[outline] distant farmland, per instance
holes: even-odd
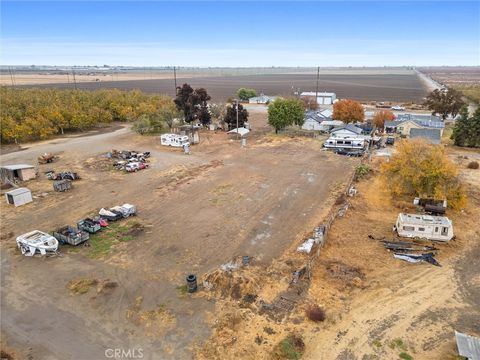
[[[373,101],[420,102],[426,95],[426,91],[421,81],[414,72],[406,74],[321,74],[319,84],[319,91],[335,92],[338,98],[350,98],[365,101]],[[216,76],[184,78],[177,80],[178,84],[188,83],[195,88],[202,87],[206,88],[214,101],[225,101],[230,97],[234,97],[237,89],[241,87],[246,87],[256,89],[258,93],[262,92],[268,95],[277,95],[290,96],[298,89],[302,91],[315,91],[316,83],[316,74],[262,74],[258,75]],[[78,83],[77,88],[89,90],[108,88],[117,88],[123,90],[138,89],[148,93],[157,93],[174,95],[174,83],[173,79],[158,79],[115,81],[87,82]],[[34,85],[30,86],[41,87],[73,88],[73,83]]]

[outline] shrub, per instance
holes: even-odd
[[[402,351],[399,355],[400,358],[406,360],[413,360],[413,357],[407,353],[403,352]]]
[[[322,322],[326,319],[326,315],[324,310],[317,305],[310,305],[306,308],[305,312],[308,319],[317,322]]]
[[[458,170],[448,156],[444,147],[430,144],[425,141],[417,140],[404,140],[399,143],[397,147],[397,152],[394,154],[389,162],[382,164],[381,169],[382,177],[389,191],[395,196],[402,195],[411,196],[432,197],[438,199],[446,198],[451,206],[455,209],[461,208],[465,205],[466,199],[463,187],[458,177]]]
[[[365,164],[360,164],[362,165],[358,165],[355,170],[355,175],[357,179],[359,179],[369,174],[372,170],[369,166]]]
[[[470,169],[479,169],[479,163],[476,161],[473,161],[469,162],[469,163],[467,167]]]
[[[279,350],[279,355],[283,358],[291,360],[296,360],[300,359],[303,354],[305,347],[305,345],[301,337],[294,335],[290,335],[283,340],[278,344]]]

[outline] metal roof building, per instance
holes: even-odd
[[[441,140],[441,130],[439,129],[427,128],[411,128],[410,131],[410,137],[411,139],[418,138],[422,138],[427,140],[434,144],[440,144]]]
[[[457,344],[458,351],[460,356],[463,356],[470,360],[480,360],[480,338],[471,336],[455,331],[455,335]]]

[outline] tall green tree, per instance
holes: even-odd
[[[229,129],[236,128],[237,124],[237,104],[235,103],[231,105],[233,106],[227,106],[225,115],[224,120],[228,125]],[[248,111],[241,105],[243,104],[238,104],[238,126],[243,128],[244,124],[244,123],[248,121],[248,115],[249,117]]]
[[[453,118],[456,116],[465,104],[462,98],[462,93],[452,88],[443,88],[441,89],[436,89],[429,94],[426,98],[424,104],[430,111],[431,109],[433,115],[439,115],[444,121],[450,114]]]
[[[249,99],[249,98],[257,96],[257,94],[256,90],[248,88],[241,88],[237,90],[237,95],[240,100],[244,101],[248,101]]]
[[[473,116],[469,116],[468,110],[465,105],[460,112],[460,116],[455,123],[455,124],[451,138],[454,142],[455,145],[465,147],[480,147],[480,108],[476,110]]]
[[[270,104],[268,108],[268,123],[274,128],[276,133],[278,133],[278,130],[282,129],[288,126],[295,125],[302,126],[304,122],[304,104],[301,100],[295,99],[290,99],[278,98]]]

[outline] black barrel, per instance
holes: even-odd
[[[197,279],[195,275],[191,274],[186,277],[187,285],[187,290],[189,293],[193,293],[197,291]]]

